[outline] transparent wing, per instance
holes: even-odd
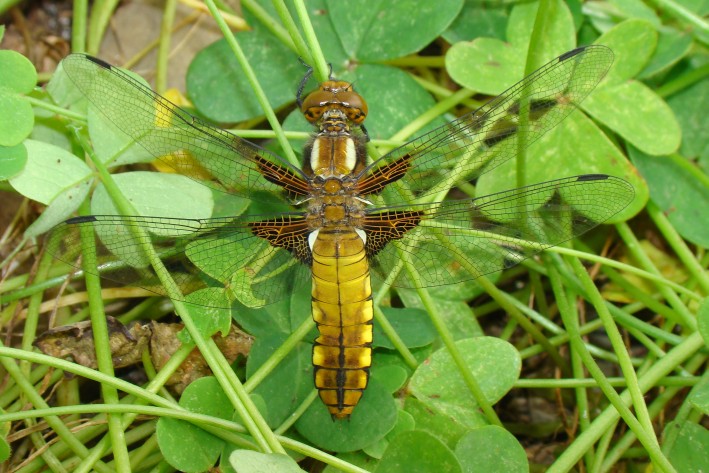
[[[365,220],[365,229],[369,241],[375,241],[381,225],[368,225],[368,222],[379,222],[382,216],[399,216],[402,226],[413,219],[416,223],[398,239],[391,238],[389,243],[372,257],[372,270],[383,279],[404,255],[411,260],[424,286],[438,286],[458,283],[507,268],[546,249],[578,236],[610,218],[628,205],[634,197],[634,189],[629,183],[617,177],[596,174],[571,177],[537,184],[473,199],[455,200],[426,204],[385,207],[371,210]],[[402,271],[394,281],[394,287],[410,288],[415,286],[406,271]]]
[[[140,287],[159,295],[168,295],[162,285],[158,274],[150,262],[148,253],[152,247],[163,263],[164,269],[176,282],[190,303],[212,307],[229,308],[234,299],[249,307],[259,307],[279,300],[310,279],[310,269],[298,259],[303,252],[298,246],[307,245],[307,226],[301,214],[285,214],[272,219],[258,216],[206,219],[201,220],[132,216],[94,216],[73,218],[55,227],[48,240],[46,249],[57,258],[81,269],[79,258],[82,252],[81,230],[88,229],[96,238],[98,275],[121,285]],[[282,238],[280,246],[274,246],[267,240],[254,235],[255,226],[265,232],[274,231]]]
[[[189,114],[136,80],[124,71],[95,58],[80,54],[73,54],[62,60],[62,67],[65,73],[96,109],[124,133],[154,156],[181,173],[220,191],[228,191],[259,200],[270,200],[263,190],[276,194],[286,188],[299,196],[307,192],[303,172],[276,155],[249,142],[210,125]],[[268,180],[269,171],[277,175]],[[289,181],[290,187],[285,185],[283,181]],[[277,187],[273,180],[281,183]]]
[[[475,111],[423,135],[392,151],[370,165],[362,172],[359,187],[363,194],[380,192],[387,183],[394,181],[414,197],[445,191],[457,182],[470,181],[517,155],[519,151],[518,134],[522,130],[526,138],[525,147],[534,142],[564,119],[594,88],[603,78],[613,61],[613,52],[605,46],[594,45],[573,50],[553,60]],[[386,199],[390,204],[396,200]]]

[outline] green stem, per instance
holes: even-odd
[[[159,451],[158,439],[157,435],[152,435],[137,448],[131,452],[131,467],[133,471],[140,469],[144,469],[146,464],[148,466],[148,459],[154,452]]]
[[[391,342],[409,368],[415,370],[419,363],[418,362],[386,317],[381,309],[381,303],[385,295],[389,294],[392,284],[403,268],[403,261],[399,260],[389,272],[385,281],[380,284],[373,298],[373,310],[375,319],[380,328]]]
[[[299,165],[298,159],[284,134],[283,130],[271,106],[265,93],[261,87],[259,82],[236,38],[230,31],[219,11],[215,5],[213,0],[205,0],[206,5],[217,24],[240,65],[249,84],[264,112],[266,118],[276,134],[277,139],[288,161],[295,166]]]
[[[435,119],[446,113],[474,94],[476,93],[468,89],[461,89],[440,101],[410,122],[403,128],[391,136],[390,140],[400,142],[404,141]],[[452,182],[448,186],[452,186]]]
[[[656,89],[655,91],[661,98],[666,98],[687,88],[709,77],[709,63],[708,63],[682,74],[678,77],[665,83]]]
[[[544,47],[543,35],[546,34],[550,11],[553,7],[553,0],[540,0],[539,2],[536,16],[530,39],[529,47],[527,52],[524,76],[526,77],[533,73],[543,63],[542,58]],[[523,87],[520,94],[519,121],[517,139],[516,174],[516,187],[522,187],[527,184],[526,173],[527,130],[529,121],[529,117],[530,103],[528,99],[529,93],[528,87]],[[523,200],[519,205],[523,209],[525,204]]]
[[[561,356],[556,348],[551,344],[549,340],[533,322],[528,319],[517,307],[511,303],[506,294],[489,281],[484,275],[475,280],[492,297],[509,316],[514,318],[517,322],[542,348],[552,359],[557,366],[563,371],[568,373],[569,369],[568,365]]]
[[[590,298],[589,298],[604,326],[605,331],[618,358],[621,371],[625,377],[630,394],[633,401],[633,407],[640,423],[644,429],[648,439],[654,441],[655,446],[659,446],[654,435],[654,428],[644,400],[643,393],[639,390],[637,376],[632,364],[623,339],[607,307],[603,298],[586,270],[577,258],[569,258],[571,265]]]
[[[15,6],[20,3],[21,0],[0,0],[0,14],[4,14],[9,10]]]
[[[88,300],[96,359],[99,371],[110,377],[115,376],[111,351],[111,347],[99,280],[97,267],[96,250],[94,236],[92,229],[84,226],[80,229],[83,252],[83,260],[84,274],[88,295]],[[130,462],[120,416],[108,415],[108,425],[114,457],[114,464],[119,472],[130,472]],[[105,402],[109,404],[119,404],[119,398],[117,390],[109,385],[101,385],[102,394]],[[90,206],[86,200],[80,207],[80,214],[87,216],[90,212]]]
[[[46,101],[37,99],[29,96],[23,96],[23,99],[32,104],[32,106],[44,109],[57,114],[78,122],[81,124],[85,124],[87,121],[86,115],[84,114],[77,113],[68,109],[60,107]]]
[[[549,28],[549,24],[552,20],[551,16],[556,12],[551,11],[557,7],[556,3],[552,0],[540,0],[538,6],[527,52],[524,73],[525,77],[531,74],[545,62],[545,54],[547,53],[546,44],[544,36],[548,34]]]
[[[146,391],[155,394],[163,386],[168,379],[189,355],[193,349],[192,347],[183,345],[173,354],[160,372],[152,378],[150,383],[145,388]],[[103,437],[92,449],[90,456],[85,459],[81,464],[76,467],[77,471],[91,471],[94,462],[105,455],[112,449],[112,437],[109,435]],[[138,415],[138,412],[131,412],[121,417],[121,424],[123,430],[128,429]],[[139,398],[135,401],[133,396],[128,396],[120,401],[123,405],[130,402],[136,402],[141,405],[146,405],[145,401]],[[135,461],[132,454],[130,459],[131,465]],[[175,400],[170,401],[176,404]],[[151,371],[146,368],[147,372]]]
[[[576,406],[579,424],[579,429],[582,433],[590,428],[591,409],[589,408],[588,395],[586,388],[579,386],[575,388]],[[586,375],[583,366],[583,360],[575,350],[570,350],[571,366],[572,376],[578,380],[586,380]],[[596,453],[590,448],[583,456],[587,466],[593,464]],[[574,304],[568,304],[567,307],[570,316],[577,320],[578,318],[578,312]],[[571,289],[567,287],[566,296],[566,301],[572,300],[574,296]]]
[[[22,409],[22,404],[20,399],[21,393],[19,386],[9,379],[5,383],[0,398],[0,408],[9,412]],[[29,381],[34,385],[41,381],[51,385],[60,380],[63,374],[57,371],[48,374],[48,368],[40,365],[31,371]],[[36,387],[37,391],[41,390],[41,387]],[[42,379],[46,376],[47,380]],[[12,407],[8,407],[13,403]]]
[[[309,408],[311,404],[317,400],[318,396],[318,389],[313,388],[310,393],[303,401],[286,419],[279,427],[274,430],[277,435],[281,435],[287,431],[305,412]]]
[[[424,289],[417,270],[413,265],[407,255],[402,251],[398,252],[404,261],[404,267],[412,281],[413,285],[423,304],[442,341],[452,358],[466,385],[480,408],[486,416],[489,422],[494,425],[502,426],[501,422],[491,405],[488,401],[474,376],[457,347],[453,338],[436,306],[427,290]]]
[[[685,423],[690,422],[699,422],[702,415],[701,409],[695,406],[692,400],[699,398],[696,396],[702,396],[702,393],[706,391],[709,386],[709,373],[705,372],[700,383],[694,387],[684,399],[676,415],[672,421],[675,425],[680,426]],[[663,446],[663,452],[668,455],[674,446],[680,429],[672,429],[666,437]],[[691,419],[692,414],[698,415],[700,419]],[[706,362],[706,356],[700,357]]]
[[[4,366],[5,361],[16,367],[9,359],[20,359],[53,367],[102,383],[108,383],[123,391],[139,397],[159,407],[167,408],[165,413],[177,411],[186,411],[181,407],[128,382],[115,378],[108,377],[97,371],[60,359],[40,354],[12,348],[7,348],[0,346],[0,361]],[[286,437],[276,437],[284,446],[291,450],[324,462],[348,472],[367,473],[366,471],[325,453],[319,450]],[[212,424],[217,423],[219,427],[227,428],[236,432],[244,432],[243,428],[237,424],[221,419],[206,416],[200,419]],[[14,414],[22,417],[33,417],[34,411],[24,411],[20,413]],[[8,414],[1,414],[0,422],[5,421]],[[107,406],[111,409],[119,409],[119,406]],[[41,409],[50,409],[44,403]],[[193,416],[201,416],[198,414],[188,413]],[[98,471],[111,471],[105,469],[101,469]],[[127,409],[132,412],[135,408]],[[71,406],[75,408],[80,406]]]
[[[292,41],[296,51],[300,58],[308,64],[312,64],[313,60],[305,41],[298,30],[297,26],[283,0],[273,0],[272,3],[287,31]],[[309,19],[306,14],[307,23],[310,24]]]
[[[49,405],[45,401],[41,395],[35,389],[26,376],[12,359],[13,358],[22,360],[31,361],[37,357],[51,358],[24,350],[5,348],[0,341],[0,363],[9,375],[21,389],[23,394],[32,405],[37,409],[49,409]],[[48,415],[44,419],[47,424],[61,440],[66,445],[80,458],[84,458],[88,456],[89,452],[82,442],[78,440],[69,428],[64,424],[60,418],[56,416]],[[98,462],[94,468],[101,473],[111,473],[112,469],[102,462]],[[24,411],[16,413],[20,419],[32,418],[32,411]],[[66,363],[62,360],[57,360]]]
[[[71,47],[72,52],[81,52],[85,51],[87,46],[86,39],[86,22],[88,11],[88,0],[74,0],[73,3],[72,22]]]
[[[625,243],[628,250],[646,271],[659,275],[660,271],[657,269],[648,256],[643,250],[629,226],[625,223],[615,225],[619,233]],[[675,318],[679,318],[679,322],[691,330],[696,331],[696,319],[679,297],[666,286],[662,284],[656,285],[658,290],[674,309],[676,314]]]
[[[700,17],[680,3],[678,3],[673,0],[653,0],[653,2],[660,9],[669,15],[685,23],[688,23],[694,29],[699,31],[693,36],[706,45],[709,38],[709,25],[704,19]]]
[[[252,392],[285,358],[303,339],[313,328],[315,325],[311,317],[307,317],[296,330],[291,333],[288,337],[278,348],[254,373],[250,375],[248,380],[245,382],[244,387],[247,392]]]
[[[155,86],[156,90],[159,94],[163,94],[167,88],[167,75],[173,25],[175,18],[175,14],[177,6],[177,0],[166,0],[163,9],[163,13],[161,21],[160,39],[158,47]]]
[[[303,0],[295,0],[294,5],[303,29],[306,41],[309,49],[310,55],[312,55],[312,64],[315,72],[315,76],[321,83],[329,78],[329,68],[319,43]]]
[[[112,14],[119,4],[119,0],[96,0],[93,5],[89,22],[89,34],[87,42],[87,52],[92,55],[97,55],[99,51],[100,45],[107,27],[110,21]]]
[[[187,307],[183,302],[184,298],[177,284],[165,267],[150,243],[150,239],[143,229],[135,225],[131,225],[130,229],[134,234],[136,243],[141,247],[166,291],[172,300],[176,310],[209,366],[251,434],[264,452],[282,452],[283,450],[231,368],[229,364],[212,339],[206,341],[195,324]],[[84,137],[77,133],[77,137],[91,159],[109,195],[120,212],[124,215],[137,215],[131,204],[122,194],[103,164],[95,155],[90,148]]]
[[[606,301],[605,303],[608,309],[616,320],[625,327],[638,330],[643,333],[676,346],[683,342],[683,337],[675,335],[663,329],[642,321],[636,317]],[[573,274],[567,273],[563,265],[558,265],[557,268],[564,276],[565,284],[571,286],[576,293],[582,295],[586,300],[590,297],[582,286],[580,282]]]
[[[667,217],[651,199],[646,208],[649,215],[666,240],[692,276],[698,283],[705,295],[709,294],[709,276],[706,271],[697,260],[684,241],[670,222]]]
[[[242,6],[246,9],[258,20],[265,26],[267,30],[277,38],[284,45],[298,54],[298,50],[288,33],[259,3],[253,0],[241,0]]]
[[[601,270],[612,282],[620,287],[624,291],[630,299],[641,303],[650,310],[670,319],[674,318],[674,314],[671,309],[654,298],[649,294],[642,290],[635,280],[635,282],[623,277],[620,273],[609,267],[603,267]]]
[[[578,325],[569,308],[564,285],[555,267],[550,267],[549,272],[552,285],[564,324],[569,332],[572,349],[577,352],[589,372],[612,405],[593,421],[588,429],[580,434],[547,471],[553,473],[569,471],[573,466],[616,421],[620,415],[628,426],[634,431],[645,448],[659,471],[674,472],[674,468],[659,450],[654,435],[649,435],[627,407],[631,397],[626,390],[620,397],[610,384],[586,348],[578,330]],[[700,338],[693,335],[684,341],[681,347],[677,347],[660,360],[639,380],[640,390],[644,392],[653,387],[656,379],[664,376],[697,350]]]
[[[689,289],[664,277],[661,274],[641,269],[628,264],[590,253],[558,246],[544,250],[550,253],[556,253],[564,255],[574,256],[587,261],[596,263],[600,263],[606,266],[621,270],[627,273],[633,274],[653,282],[660,286],[666,286],[696,301],[702,301],[702,297]]]
[[[613,446],[609,451],[607,456],[598,471],[608,472],[612,470],[616,462],[621,461],[623,454],[635,444],[637,439],[632,431],[627,431],[620,440],[615,439]],[[660,391],[649,407],[649,412],[655,418],[667,410],[669,404],[677,402],[677,395],[684,391],[685,386],[679,385],[673,386],[670,384],[665,384],[668,388]],[[701,354],[697,354],[685,363],[683,365],[688,372],[692,373],[703,369],[707,357]],[[666,455],[668,455],[668,448],[672,443],[672,436],[678,432],[673,429],[667,429],[663,443],[662,448]],[[666,380],[675,378],[666,377],[658,381],[654,386],[658,386]],[[696,377],[692,378],[695,386],[699,384],[700,379]],[[689,397],[682,394],[681,397],[686,401]]]
[[[45,365],[92,380],[102,384],[107,384],[140,399],[143,405],[149,403],[168,409],[184,411],[182,407],[157,395],[153,392],[139,387],[133,384],[71,362],[57,358],[32,352],[0,346],[0,364],[5,358],[12,358]],[[73,436],[83,446],[82,434],[92,428],[88,428]],[[154,391],[158,389],[157,379],[148,386]],[[237,432],[244,432],[244,428],[235,424]],[[191,351],[190,347],[185,347],[186,353]],[[176,366],[181,363],[178,359]],[[40,408],[46,408],[45,404]],[[61,434],[61,430],[56,432]],[[130,398],[124,398],[123,401]]]
[[[404,57],[385,61],[385,64],[397,67],[415,67],[438,68],[445,68],[445,56],[428,56],[412,55]],[[448,89],[444,89],[446,90],[451,91]]]
[[[597,387],[597,383],[595,380],[581,376],[569,379],[543,379],[539,378],[529,379],[519,379],[514,384],[514,388],[527,389],[562,389],[591,388]],[[673,387],[682,388],[695,386],[700,383],[701,378],[696,376],[667,376],[657,381],[654,386]],[[607,378],[608,383],[614,387],[626,387],[627,385],[625,378],[617,377]],[[580,336],[584,334],[579,331]]]

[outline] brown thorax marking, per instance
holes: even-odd
[[[306,218],[311,229],[316,229],[338,225],[359,227],[364,216],[365,201],[356,195],[354,181],[348,176],[342,177],[332,177],[324,179],[318,176],[312,180],[312,195],[308,202],[308,214]]]
[[[306,149],[304,171],[311,176],[307,219],[310,229],[315,230],[325,227],[359,227],[364,216],[365,201],[359,198],[354,177],[364,166],[365,160],[358,149],[358,133],[352,134],[352,129],[360,127],[366,117],[368,110],[366,102],[353,88],[351,83],[338,80],[329,80],[320,84],[318,88],[307,96],[301,105],[301,111],[309,122],[318,127],[319,131]]]

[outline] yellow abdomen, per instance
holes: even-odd
[[[320,333],[313,346],[313,357],[315,384],[322,400],[334,418],[348,418],[367,385],[371,360],[372,324],[373,316],[369,268],[363,241],[353,228],[343,227],[325,227],[319,231],[312,248],[312,271],[313,275],[312,294],[312,314]]]

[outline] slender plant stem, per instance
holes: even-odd
[[[313,60],[305,41],[298,30],[295,22],[291,16],[285,3],[283,0],[272,0],[272,4],[273,4],[293,43],[296,51],[303,61],[308,64],[312,64]],[[310,24],[309,19],[306,14],[307,23]],[[320,80],[324,80],[327,78],[323,78]]]
[[[73,4],[72,19],[71,47],[72,52],[81,52],[85,51],[87,46],[86,39],[86,22],[88,11],[88,0],[74,0]]]
[[[294,4],[305,35],[305,40],[308,46],[310,55],[312,56],[312,63],[315,73],[316,78],[321,82],[329,79],[329,68],[319,43],[303,0],[294,0]]]
[[[709,295],[709,276],[706,271],[699,263],[688,247],[686,243],[671,224],[666,216],[651,199],[647,205],[647,211],[649,215],[655,223],[660,231],[692,276],[698,283],[705,295]]]
[[[628,249],[635,259],[643,266],[646,271],[659,275],[659,271],[642,249],[631,229],[626,223],[616,225],[619,234],[624,241]],[[696,330],[696,319],[679,297],[665,285],[657,285],[658,290],[669,303],[675,309],[676,317],[684,326],[692,330]]]
[[[638,286],[637,283],[627,279],[614,269],[609,267],[603,267],[602,271],[613,283],[618,285],[621,289],[625,291],[631,300],[639,301],[651,310],[668,318],[673,318],[674,314],[669,307],[661,303],[650,295],[642,290],[641,286]]]
[[[27,313],[22,333],[22,349],[32,352],[33,342],[36,337],[39,324],[39,315],[43,295],[40,291],[31,296],[27,309]],[[33,432],[30,438],[37,451],[43,452],[42,459],[50,466],[59,464],[52,451],[46,451],[46,440],[37,432]],[[40,258],[35,278],[37,281],[42,282],[47,276],[51,263],[52,258],[46,251]],[[26,390],[34,387],[29,383],[16,383],[23,388],[22,395],[23,400],[27,399],[35,405],[33,400],[39,395],[37,391],[33,391],[32,396]],[[19,369],[25,380],[31,377],[32,365],[26,362],[21,362]],[[27,428],[31,430],[35,429],[34,420],[26,420]],[[56,424],[65,425],[58,419],[56,419]],[[13,375],[8,369],[8,374]],[[66,429],[61,432],[65,433]]]
[[[149,385],[145,387],[146,392],[157,393],[168,379],[189,355],[193,348],[190,346],[183,345],[172,355],[166,364],[157,375],[153,376]],[[102,438],[92,449],[91,455],[78,466],[77,469],[83,468],[88,472],[94,464],[88,458],[99,459],[112,449],[112,440],[110,434]],[[122,415],[121,424],[124,430],[129,428],[139,414],[136,412],[132,412]],[[144,400],[133,396],[128,396],[120,401],[123,404],[134,402],[144,406],[148,403]],[[131,456],[131,466],[134,461],[132,454]],[[174,400],[171,401],[176,404]]]
[[[635,267],[628,264],[590,253],[557,246],[546,250],[547,253],[555,253],[575,256],[583,260],[596,263],[600,263],[606,266],[621,270],[628,273],[633,274],[663,286],[666,286],[696,301],[702,300],[702,296],[679,284],[666,278],[660,274]]]
[[[570,389],[583,388],[593,388],[597,387],[596,381],[592,379],[584,377],[564,379],[543,379],[539,378],[531,379],[520,379],[514,383],[515,388],[534,389],[561,389],[566,388]],[[694,386],[700,383],[701,378],[697,376],[667,376],[657,381],[656,386],[662,386],[683,388]],[[607,378],[609,384],[614,387],[626,387],[627,385],[625,378],[617,377]]]
[[[706,21],[684,6],[684,5],[673,0],[653,0],[652,3],[669,15],[681,21],[689,24],[692,28],[697,30],[699,32],[695,36],[698,40],[706,45],[709,40],[709,25]]]
[[[37,409],[49,409],[49,406],[23,373],[12,358],[23,360],[31,361],[24,356],[29,355],[42,356],[27,350],[12,349],[3,347],[0,341],[0,364],[20,388],[23,394],[32,405]],[[75,454],[81,458],[85,458],[89,453],[88,449],[76,437],[58,416],[45,416],[44,420],[54,432]],[[94,468],[101,473],[111,473],[112,469],[102,462],[98,462]],[[32,411],[24,411],[18,414],[20,418],[32,418]]]
[[[93,5],[89,22],[88,36],[86,48],[88,53],[92,55],[97,55],[99,50],[102,39],[113,13],[118,6],[120,0],[97,0]]]
[[[483,275],[476,280],[491,297],[501,305],[499,306],[509,314],[543,349],[553,360],[556,365],[565,372],[569,371],[568,365],[563,359],[556,348],[550,343],[548,339],[535,324],[530,321],[518,308],[509,301],[504,292],[500,290]]]
[[[282,128],[271,106],[265,93],[261,87],[255,74],[238,42],[224,21],[219,11],[212,0],[205,0],[209,10],[240,65],[250,86],[263,110],[267,120],[276,134],[276,137],[288,161],[294,166],[298,166],[298,160],[290,144],[285,136]]]
[[[491,405],[486,398],[473,374],[463,358],[455,343],[454,339],[432,299],[428,291],[424,289],[417,270],[412,264],[407,255],[403,254],[405,252],[398,252],[404,261],[404,268],[408,273],[418,294],[432,321],[444,345],[450,354],[464,381],[474,398],[480,408],[486,416],[489,422],[494,425],[502,426],[501,422]]]
[[[543,46],[543,36],[546,32],[549,21],[549,16],[554,3],[552,0],[540,0],[539,2],[536,16],[530,39],[529,47],[527,52],[524,76],[527,77],[542,64],[541,58]],[[528,87],[524,87],[521,91],[519,113],[519,121],[517,137],[516,176],[516,187],[522,187],[527,184],[526,171],[527,135],[526,131],[529,121],[529,113],[530,107]],[[523,209],[525,204],[523,200],[519,205]]]
[[[7,361],[19,373],[16,366],[11,360],[18,359],[54,367],[102,383],[108,383],[123,391],[140,397],[158,407],[166,408],[163,412],[167,415],[176,410],[182,412],[194,419],[198,419],[212,425],[237,432],[244,432],[243,427],[236,423],[221,419],[189,412],[180,406],[130,383],[116,378],[108,377],[97,371],[64,360],[41,354],[18,349],[7,348],[0,346],[0,363],[4,366]],[[281,444],[291,450],[338,467],[344,471],[362,473],[367,472],[317,449],[286,437],[276,437]],[[0,423],[25,417],[44,417],[43,413],[56,411],[41,411],[35,416],[36,410],[19,413],[0,414]],[[38,409],[63,409],[92,408],[96,406],[68,406],[60,408],[49,408],[39,396],[42,406]],[[115,412],[119,412],[123,407],[112,405],[107,407]],[[134,413],[138,408],[130,405],[126,410]],[[98,465],[98,471],[112,471],[109,469],[103,469]],[[83,447],[83,443],[78,442],[79,446]],[[72,440],[76,436],[70,435]],[[140,404],[140,408],[146,407]],[[151,411],[155,414],[159,411]]]
[[[0,14],[4,14],[5,13],[13,7],[20,3],[21,0],[0,0]]]
[[[254,0],[241,0],[242,6],[246,9],[264,25],[268,31],[274,35],[279,41],[294,52],[298,53],[298,50],[288,33],[278,21],[278,20],[272,17],[259,3]]]
[[[65,108],[59,107],[51,103],[28,96],[23,96],[24,100],[28,101],[32,106],[41,108],[57,114],[70,119],[77,121],[80,123],[86,123],[86,115],[74,112]]]
[[[86,281],[94,345],[98,370],[108,376],[114,377],[113,361],[111,350],[111,346],[102,297],[97,267],[96,250],[93,231],[90,227],[81,227],[81,236],[83,255],[84,276]],[[114,457],[114,466],[118,472],[130,473],[130,461],[120,416],[108,415],[108,425]],[[118,390],[108,385],[102,385],[101,389],[104,401],[109,404],[119,404]],[[80,212],[84,215],[90,214],[90,206],[86,200],[80,207]]]
[[[550,267],[549,272],[550,278],[562,318],[571,336],[570,340],[573,350],[577,351],[587,369],[612,405],[593,421],[589,429],[581,433],[567,448],[547,471],[553,473],[569,471],[573,466],[611,426],[621,416],[625,422],[636,434],[659,471],[674,472],[674,468],[660,451],[654,435],[647,435],[644,429],[627,407],[631,399],[628,390],[619,396],[609,384],[606,378],[585,347],[578,331],[578,325],[570,311],[563,283],[555,267]],[[685,359],[697,350],[701,338],[693,334],[680,345],[671,351],[662,359],[652,366],[639,381],[640,389],[643,393],[652,387],[657,379],[666,375]]]
[[[611,471],[615,463],[621,460],[624,453],[638,440],[632,431],[628,431],[619,439],[615,439],[613,445],[598,471],[607,472]],[[662,412],[667,409],[668,404],[673,403],[677,400],[677,396],[684,386],[671,386],[666,389],[662,390],[649,406],[649,411],[653,418],[657,418]],[[701,354],[697,354],[687,361],[684,365],[687,371],[692,373],[701,370],[706,362],[707,357]],[[663,441],[662,448],[665,455],[669,455],[669,451],[673,443],[673,436],[679,432],[675,429],[666,429]],[[699,378],[694,377],[696,387],[700,382]],[[687,404],[689,396],[685,396],[685,401],[683,405]],[[708,377],[705,372],[703,378]]]
[[[604,326],[605,331],[618,358],[621,370],[626,380],[629,392],[633,400],[633,407],[640,423],[645,430],[647,438],[654,441],[655,446],[659,446],[654,434],[654,428],[643,397],[643,393],[639,390],[637,376],[633,367],[622,337],[600,293],[585,269],[578,259],[571,257],[570,262],[577,276],[581,281]]]
[[[175,18],[177,4],[177,0],[166,0],[163,9],[163,13],[161,21],[160,39],[158,47],[155,83],[156,90],[159,94],[163,94],[167,88],[167,75],[169,58],[171,46],[171,34]]]
[[[579,423],[579,429],[582,433],[590,428],[591,411],[589,406],[587,389],[580,386],[575,388],[576,407]],[[570,350],[571,367],[572,375],[575,380],[582,380],[586,379],[586,375],[583,365],[583,360],[576,351]],[[586,465],[592,464],[596,455],[592,447],[585,453],[584,458]],[[579,316],[576,305],[572,304],[567,304],[567,308],[569,315],[575,319]],[[566,299],[564,302],[572,300],[575,296],[570,288],[566,289]]]
[[[135,232],[136,241],[140,245],[174,304],[175,308],[208,364],[224,389],[227,396],[258,444],[265,452],[272,451],[282,452],[283,450],[243,387],[213,340],[205,340],[194,322],[186,305],[182,302],[184,298],[175,282],[172,278],[155,251],[149,243],[150,239],[139,226],[130,226],[131,231]],[[123,215],[133,215],[137,214],[128,200],[124,197],[101,161],[94,154],[80,133],[77,137],[94,164],[108,193],[116,206]]]
[[[438,102],[393,135],[390,139],[397,142],[403,142],[432,121],[449,111],[476,93],[468,89],[461,89],[450,95],[446,98]]]
[[[393,281],[396,279],[403,268],[403,260],[398,260],[390,270],[385,281],[379,285],[376,293],[373,298],[373,311],[376,322],[387,337],[392,343],[394,347],[402,357],[407,366],[413,370],[418,366],[418,362],[386,317],[380,307],[382,301],[385,295],[389,294]]]
[[[666,98],[687,88],[709,77],[709,63],[708,63],[691,70],[665,83],[656,89],[655,91],[661,98]]]
[[[313,319],[309,317],[304,319],[298,328],[292,332],[284,342],[280,344],[278,348],[254,373],[250,375],[248,381],[245,382],[244,387],[247,392],[252,392],[286,357],[303,339],[315,326]]]

